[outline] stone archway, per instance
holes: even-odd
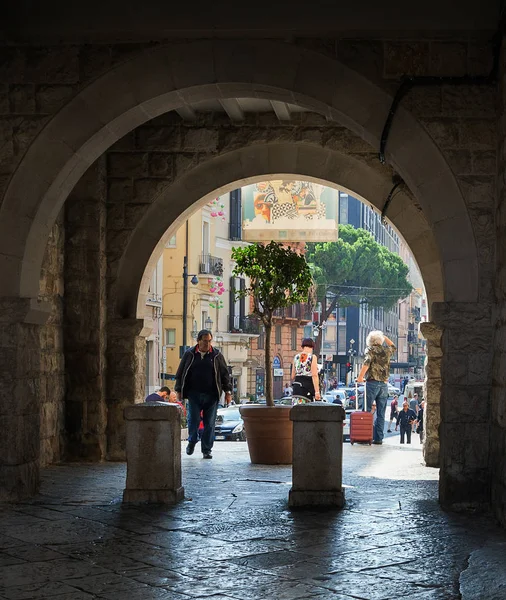
[[[2,269],[3,295],[36,298],[43,252],[51,228],[67,196],[87,168],[115,141],[140,124],[163,113],[199,99],[245,97],[267,98],[294,103],[319,113],[346,126],[376,148],[391,100],[385,92],[340,63],[311,51],[279,43],[210,41],[171,45],[149,50],[110,71],[77,94],[48,124],[30,147],[8,186],[0,214],[0,254],[4,256]],[[443,156],[427,133],[407,111],[399,110],[390,135],[387,159],[408,184],[438,238],[448,301],[475,301],[478,293],[477,260],[473,231],[457,184]],[[456,231],[467,243],[456,245],[448,234]],[[466,280],[457,275],[465,265]]]
[[[342,64],[314,52],[281,43],[208,41],[177,44],[148,50],[113,69],[79,92],[46,126],[29,148],[8,186],[0,212],[0,253],[4,258],[0,271],[3,295],[14,299],[23,298],[16,313],[17,322],[35,324],[43,321],[44,315],[36,304],[42,259],[51,227],[70,192],[89,166],[123,135],[152,118],[200,99],[249,97],[273,99],[299,105],[345,126],[376,149],[391,101],[388,94]],[[407,111],[400,109],[389,137],[387,161],[406,181],[427,223],[426,232],[432,231],[440,261],[434,263],[433,257],[422,267],[440,272],[444,297],[437,293],[434,299],[457,303],[475,303],[478,299],[478,265],[476,245],[471,222],[456,181],[441,152],[421,125]],[[318,180],[333,182],[332,169],[339,171],[347,186],[366,198],[371,194],[361,193],[358,165],[345,166],[331,154],[323,165],[314,163],[314,148],[285,148],[273,145],[267,154],[256,156],[246,148],[203,164],[198,174],[208,187],[200,192],[194,178],[180,177],[171,187],[192,202],[218,189],[244,179],[251,157],[258,161],[249,176],[299,173],[305,164],[313,163],[307,174]],[[159,237],[143,245],[144,265],[118,279],[119,314],[134,315],[137,297],[143,270]],[[390,216],[403,235],[412,228],[410,245],[414,250],[416,234],[413,204],[404,212],[399,194]],[[28,462],[20,445],[11,472],[27,472],[30,482],[20,487],[33,489],[37,459],[33,452]],[[138,325],[125,318],[124,323],[115,325],[120,340],[124,334],[135,336]],[[223,166],[223,181],[218,187],[211,170]],[[458,466],[454,479],[467,481],[470,475]],[[34,418],[31,428],[26,427],[26,438],[36,434],[37,422]],[[178,205],[172,215],[172,221],[181,216],[184,206]],[[151,211],[142,220],[144,225],[151,223],[155,213]],[[425,239],[418,239],[419,248],[424,248]],[[379,184],[383,192],[389,191],[384,182]],[[133,249],[131,239],[127,246],[127,254]],[[452,490],[447,495],[451,502]]]

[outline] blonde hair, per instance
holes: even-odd
[[[366,344],[367,346],[376,345],[381,345],[385,342],[385,337],[382,331],[376,330],[375,331],[371,331],[368,335],[366,339]]]

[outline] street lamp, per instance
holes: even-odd
[[[204,324],[206,329],[211,332],[212,330],[213,322],[211,318],[209,317],[207,317]]]
[[[356,355],[356,351],[353,348],[355,341],[354,339],[350,339],[350,346],[348,351],[349,357],[349,366],[350,364],[349,372],[351,373],[350,378],[351,379],[353,378],[354,374],[354,356]]]
[[[191,281],[192,285],[197,285],[199,282],[198,277],[194,274],[188,274],[188,257],[184,255],[183,262],[183,328],[182,341],[183,343],[181,347],[180,352],[181,358],[187,347],[186,343],[187,339],[187,314],[188,292],[188,278],[191,277]]]

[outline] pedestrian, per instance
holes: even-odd
[[[405,436],[407,439],[407,444],[411,444],[411,436],[413,423],[416,422],[416,415],[414,411],[409,408],[409,404],[406,399],[403,403],[403,409],[399,413],[397,417],[395,430],[397,431],[400,425],[400,443],[404,444]]]
[[[400,390],[403,395],[406,386],[408,382],[408,378],[409,377],[405,376],[402,381],[401,384],[401,390]]]
[[[395,394],[392,401],[391,400],[390,409],[390,418],[388,427],[387,432],[391,433],[391,428],[393,420],[397,418],[398,412],[398,396],[399,395]]]
[[[419,411],[418,410],[416,432],[419,434],[420,438],[420,443],[422,444],[424,440],[424,425],[423,421],[424,415],[425,401],[422,400]]]
[[[293,383],[293,395],[303,397],[311,402],[320,399],[320,383],[318,370],[317,357],[313,352],[315,344],[313,340],[309,338],[304,338],[301,343],[302,351],[295,356],[293,362],[291,370],[291,376]]]
[[[203,432],[201,436],[201,448],[204,459],[212,459],[212,449],[214,442],[214,431],[218,402],[223,390],[225,394],[225,400],[228,405],[231,399],[231,387],[228,368],[223,355],[211,345],[212,333],[206,329],[199,331],[197,338],[197,345],[191,348],[184,353],[177,371],[175,389],[178,394],[178,399],[188,398],[188,427],[189,433],[186,454],[192,455],[198,439],[201,412],[203,423]]]
[[[182,403],[177,399],[177,393],[174,391],[169,392],[168,401],[170,403],[177,404],[181,411],[183,416],[186,416],[186,409]]]
[[[284,388],[283,392],[284,396],[292,396],[293,392],[293,389],[289,382],[287,382]]]
[[[418,394],[415,392],[412,398],[410,399],[409,404],[410,409],[414,411],[416,415],[418,415],[419,407],[419,403]],[[416,429],[416,424],[413,424],[413,433],[415,433]]]
[[[367,337],[366,342],[367,346],[365,355],[366,359],[357,378],[358,383],[364,382],[364,378],[367,374],[366,392],[364,401],[366,410],[372,413],[372,407],[375,402],[376,405],[376,420],[374,425],[373,438],[373,444],[381,446],[384,435],[385,415],[388,396],[388,381],[390,369],[390,360],[396,349],[394,343],[380,331],[371,331]]]
[[[155,402],[166,401],[166,400],[170,393],[170,389],[166,386],[162,386],[157,392],[154,392],[150,394],[145,398],[144,402]]]

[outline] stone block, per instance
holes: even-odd
[[[384,46],[384,75],[388,78],[393,77],[397,78],[403,75],[426,75],[429,67],[429,44],[425,42],[405,42],[401,41],[399,42],[386,42]]]
[[[468,380],[468,356],[466,353],[462,353],[447,351],[444,356],[443,362],[442,364],[445,382],[449,384],[454,384],[458,385],[467,384]]]
[[[36,112],[35,93],[35,87],[32,85],[14,85],[10,87],[9,94],[10,112],[17,114],[32,114]]]
[[[433,41],[430,45],[430,74],[441,76],[464,76],[467,72],[467,44],[464,42],[443,42]]]
[[[131,177],[131,178],[148,176],[148,155],[145,153],[128,152],[122,153],[110,152],[107,154],[108,164],[108,176],[116,178],[127,177]]]
[[[134,229],[139,223],[145,214],[147,210],[146,204],[129,204],[125,206],[125,227],[129,229]]]
[[[477,473],[488,468],[489,444],[482,441],[488,439],[490,423],[460,422],[447,422],[443,420],[440,427],[440,435],[442,455],[441,467],[444,471],[459,475]]]
[[[39,464],[38,460],[20,464],[8,465],[4,464],[0,465],[0,502],[17,502],[35,496],[38,492],[40,483]]]
[[[150,204],[169,188],[171,181],[164,179],[136,179],[134,182],[134,186],[135,190],[134,197],[136,203],[141,203]]]
[[[490,175],[495,174],[497,166],[497,153],[493,150],[486,150],[482,151],[476,151],[472,152],[472,172],[478,175],[483,175],[481,174]]]
[[[31,414],[19,415],[13,414],[0,416],[0,429],[3,433],[0,439],[0,454],[3,464],[8,465],[20,465],[38,460],[40,448],[40,414]]]
[[[460,143],[461,145],[475,149],[495,149],[497,141],[496,123],[495,119],[466,119],[468,120],[463,120],[460,126]]]
[[[457,175],[462,174],[466,175],[473,171],[472,162],[472,155],[470,151],[466,149],[466,150],[445,150],[445,156],[451,169]]]
[[[463,86],[448,85],[442,87],[442,106],[443,114],[447,116],[455,116],[476,118],[479,117],[495,117],[496,92],[492,86]]]
[[[112,64],[112,48],[108,45],[84,45],[80,47],[79,58],[80,71],[84,80],[93,79],[108,70]]]
[[[76,88],[71,85],[41,85],[43,86],[38,86],[36,94],[36,105],[37,111],[41,113],[52,114],[56,113],[59,110],[73,97],[76,92]]]
[[[108,185],[107,198],[108,202],[124,203],[133,201],[134,194],[133,181],[131,178],[124,178],[120,179],[108,179]]]
[[[470,42],[468,49],[468,73],[471,75],[489,75],[493,66],[493,58],[494,54],[491,43]]]
[[[448,385],[443,386],[441,412],[441,416],[445,423],[488,423],[490,418],[490,406],[491,386],[467,385],[462,384],[450,386]]]
[[[406,95],[403,101],[405,105],[415,116],[424,118],[431,117],[438,117],[442,116],[442,99],[441,86],[423,87],[413,86]]]
[[[482,385],[488,387],[490,387],[492,379],[492,356],[490,352],[477,352],[473,355],[468,357],[469,372],[468,379],[470,385]]]
[[[341,508],[344,504],[344,491],[342,487],[342,453],[343,435],[342,424],[345,417],[344,408],[320,402],[307,405],[299,405],[293,408],[290,414],[290,418],[293,422],[293,448],[292,487],[289,494],[289,504],[290,508],[328,507]]]
[[[219,133],[218,129],[189,129],[185,131],[182,146],[182,151],[211,152],[216,152],[218,148],[219,138]]]
[[[159,402],[125,407],[127,476],[123,499],[126,503],[161,503],[174,504],[183,499],[184,491],[182,484],[181,461],[181,437],[180,414],[178,407],[167,403]]]
[[[51,47],[45,46],[27,48],[26,53],[26,60],[23,79],[24,83],[48,84],[49,83],[69,83],[71,84],[79,82],[79,69],[78,56],[79,48],[76,46],[63,45]]]
[[[139,150],[147,150],[176,151],[181,150],[181,128],[177,125],[170,127],[157,127],[143,126],[138,129],[136,139],[136,145]]]
[[[436,144],[442,148],[450,148],[459,146],[459,136],[460,134],[459,123],[456,119],[450,118],[438,118],[434,119],[423,119],[421,121]]]
[[[152,153],[149,158],[149,174],[156,177],[162,177],[172,179],[174,174],[174,163],[175,161],[174,154],[168,153]]]

